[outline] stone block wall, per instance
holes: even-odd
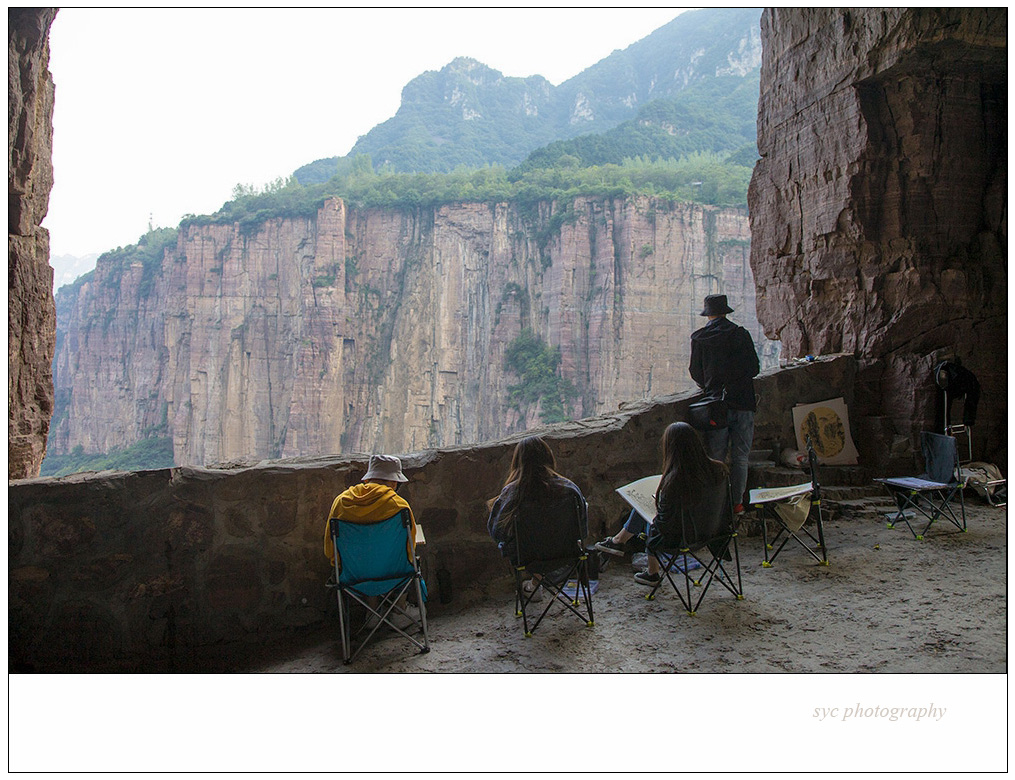
[[[168,671],[206,668],[211,661],[234,663],[274,645],[283,646],[336,619],[336,607],[324,584],[330,570],[323,548],[325,520],[334,496],[363,476],[368,456],[272,461],[249,467],[219,470],[182,468],[135,473],[106,473],[14,481],[9,486],[9,653],[11,668],[45,671]],[[439,616],[441,607],[436,571],[446,569],[455,593],[489,577],[508,577],[509,569],[486,532],[487,500],[496,496],[507,473],[514,440],[482,446],[429,451],[402,456],[409,483],[402,489],[427,537],[421,558],[431,592],[430,615]],[[544,429],[560,471],[577,483],[590,501],[590,540],[617,529],[626,511],[614,488],[659,470],[659,440],[666,425],[683,417],[692,392],[624,405],[613,414]],[[830,357],[793,368],[765,374],[756,382],[760,397],[756,443],[792,440],[791,405],[842,396],[852,401],[855,366],[852,357]]]

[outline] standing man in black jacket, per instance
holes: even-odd
[[[734,311],[728,304],[726,295],[710,295],[705,297],[702,315],[708,318],[708,324],[691,335],[691,356],[689,370],[691,377],[703,390],[706,396],[717,398],[725,396],[728,409],[728,424],[726,428],[704,432],[705,445],[712,458],[724,461],[730,451],[730,476],[736,513],[743,512],[743,497],[746,487],[749,454],[752,446],[756,403],[753,379],[760,371],[760,364],[753,340],[746,329],[729,321],[725,315]]]

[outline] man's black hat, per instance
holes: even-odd
[[[734,311],[728,304],[726,295],[717,295],[712,295],[706,296],[704,300],[704,308],[700,316],[718,316],[728,314]]]

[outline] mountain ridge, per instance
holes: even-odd
[[[507,76],[471,57],[458,57],[438,71],[425,71],[403,87],[401,104],[395,115],[362,135],[344,157],[323,158],[300,167],[293,173],[301,184],[324,183],[334,174],[339,160],[367,154],[375,166],[386,166],[397,172],[448,172],[460,166],[519,165],[535,149],[580,135],[605,132],[636,116],[639,109],[655,100],[670,98],[699,83],[727,75],[743,77],[761,70],[760,9],[702,9],[681,14],[641,40],[616,51],[555,87],[539,74],[523,77]]]

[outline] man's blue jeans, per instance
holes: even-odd
[[[734,505],[742,504],[747,482],[748,462],[753,440],[754,424],[754,412],[729,409],[727,417],[728,424],[726,428],[714,431],[706,431],[704,435],[706,449],[711,458],[726,462],[728,451],[730,454],[730,478]]]

